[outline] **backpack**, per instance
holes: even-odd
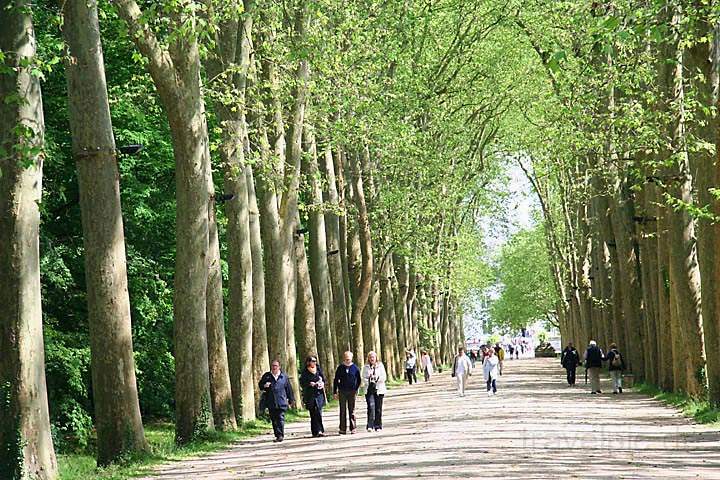
[[[615,351],[614,354],[613,358],[611,362],[611,366],[619,368],[623,367],[622,366],[622,358],[619,352]]]

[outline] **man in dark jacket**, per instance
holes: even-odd
[[[567,346],[563,351],[561,355],[561,365],[566,369],[568,386],[575,386],[576,376],[576,369],[580,362],[579,353],[574,347],[572,342],[569,342]]]
[[[613,384],[613,393],[615,394],[622,393],[622,384],[623,372],[626,368],[623,356],[620,353],[615,343],[611,343],[609,348],[610,348],[606,358],[608,362],[609,371]]]
[[[600,389],[600,371],[602,367],[602,362],[605,358],[602,351],[594,340],[591,340],[585,354],[585,366],[589,374],[591,386],[591,393],[593,394],[602,393]]]
[[[356,421],[354,413],[356,396],[361,383],[361,374],[359,369],[353,362],[353,355],[351,351],[346,351],[343,356],[343,363],[339,365],[335,373],[333,384],[333,393],[335,398],[339,398],[340,406],[340,417],[339,434],[347,434],[347,428],[348,418],[349,416],[350,430],[352,434],[356,433]]]
[[[284,414],[287,409],[295,403],[291,386],[288,377],[280,370],[280,364],[278,360],[274,360],[271,364],[271,371],[264,374],[259,383],[259,387],[263,394],[263,404],[269,411],[275,437],[275,442],[282,442],[284,438]]]

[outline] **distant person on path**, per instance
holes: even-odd
[[[483,365],[483,371],[487,389],[488,397],[497,394],[497,388],[496,381],[499,374],[499,359],[493,348],[488,348],[488,354]]]
[[[383,364],[378,361],[376,352],[372,351],[368,353],[367,362],[364,366],[362,371],[362,375],[363,388],[367,405],[367,423],[366,427],[368,432],[377,431],[382,430],[382,413],[384,396],[387,392],[386,383],[387,375]]]
[[[353,355],[351,351],[346,351],[343,356],[343,363],[339,365],[335,373],[333,384],[333,393],[335,398],[339,398],[340,406],[340,413],[339,434],[347,434],[348,419],[349,419],[350,433],[354,434],[356,431],[356,419],[354,414],[357,392],[361,385],[361,374],[359,369],[353,362]]]
[[[580,363],[580,359],[578,351],[574,347],[572,342],[569,342],[568,344],[561,354],[561,366],[566,369],[568,386],[575,386],[576,382],[576,371],[577,367]]]
[[[284,414],[287,409],[295,403],[291,386],[288,377],[280,370],[280,364],[278,360],[274,360],[271,364],[271,371],[264,374],[261,378],[259,384],[260,390],[264,392],[263,406],[268,408],[272,424],[275,437],[274,442],[282,442],[284,438]]]
[[[311,432],[313,437],[320,437],[324,436],[324,428],[322,420],[322,409],[325,404],[325,378],[323,372],[317,364],[317,358],[313,356],[309,356],[306,360],[306,366],[301,375],[299,380],[302,390],[303,402],[310,413],[311,423]]]
[[[505,351],[500,344],[501,343],[496,343],[494,350],[499,362],[498,367],[499,375],[502,375],[504,358],[505,358]]]
[[[600,371],[602,367],[602,362],[604,359],[604,355],[602,351],[594,340],[591,340],[584,356],[585,366],[589,374],[591,387],[591,393],[594,394],[602,393],[600,389]]]
[[[473,369],[474,367],[478,356],[475,351],[471,349],[468,356],[471,362]]]
[[[417,358],[415,352],[409,349],[406,349],[406,358],[405,365],[406,377],[410,385],[417,383],[416,368]]]
[[[432,359],[426,350],[421,353],[421,365],[423,369],[424,375],[424,381],[427,382],[429,381],[433,373],[433,366]]]
[[[457,354],[454,359],[452,373],[452,377],[456,378],[458,392],[461,397],[465,396],[464,392],[469,375],[471,375],[472,365],[468,357],[465,353],[464,347],[460,347]]]
[[[606,357],[609,367],[609,371],[613,385],[613,393],[615,394],[622,393],[622,384],[623,372],[626,367],[624,360],[615,343],[611,343]]]

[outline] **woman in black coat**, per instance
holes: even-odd
[[[576,369],[580,362],[579,352],[577,351],[571,342],[568,345],[562,353],[561,360],[561,365],[566,369],[567,373],[567,381],[570,386],[574,386],[576,379]]]
[[[268,408],[271,419],[276,442],[282,442],[284,438],[284,412],[295,403],[291,386],[288,378],[280,369],[280,365],[278,360],[274,360],[271,364],[271,371],[264,374],[260,380],[259,387],[263,394],[262,402],[263,408]]]
[[[320,437],[324,436],[324,427],[322,421],[322,409],[325,404],[325,389],[324,391],[325,378],[321,369],[317,364],[317,359],[313,356],[309,356],[306,360],[306,366],[300,377],[300,384],[302,391],[303,401],[310,414],[311,420],[311,432],[313,437]]]

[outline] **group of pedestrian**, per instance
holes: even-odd
[[[367,422],[366,427],[368,432],[382,430],[382,413],[384,397],[387,391],[386,383],[387,375],[384,365],[379,360],[376,352],[368,352],[367,361],[361,371],[353,362],[353,353],[348,351],[343,354],[343,361],[336,369],[332,384],[333,397],[339,400],[340,407],[339,434],[356,433],[357,427],[355,412],[356,399],[359,393],[364,394],[367,406]],[[286,411],[295,405],[294,395],[287,375],[281,371],[279,360],[274,360],[271,364],[271,370],[261,377],[259,386],[262,393],[260,407],[261,411],[268,410],[276,442],[282,442],[284,438],[284,416]],[[315,356],[308,356],[299,380],[302,393],[302,400],[310,415],[310,428],[313,437],[323,437],[325,433],[322,417],[322,410],[326,402],[326,378]]]
[[[483,347],[476,357],[482,361],[483,375],[488,396],[496,395],[497,391],[497,380],[501,372],[502,358],[504,358],[504,350],[498,344],[494,347],[488,345]],[[472,373],[474,366],[469,355],[467,355],[464,347],[460,347],[453,361],[452,375],[456,380],[457,389],[459,396],[464,397],[468,380]]]
[[[417,376],[418,363],[416,353],[411,349],[409,348],[405,350],[406,357],[404,366],[405,368],[405,377],[409,384],[418,383]],[[426,350],[422,350],[421,353],[419,368],[420,367],[424,375],[424,381],[428,382],[434,372],[433,361],[430,355]]]
[[[611,343],[606,355],[598,345],[596,341],[592,340],[589,343],[582,360],[590,381],[590,394],[598,394],[602,393],[600,386],[600,373],[603,367],[603,362],[607,362],[610,375],[612,382],[614,394],[620,394],[623,390],[622,383],[623,373],[626,368],[626,364],[622,355],[618,349],[616,343]],[[561,365],[566,369],[567,375],[567,382],[571,387],[576,385],[576,369],[581,363],[581,359],[579,353],[575,348],[572,343],[568,343],[561,355]]]

